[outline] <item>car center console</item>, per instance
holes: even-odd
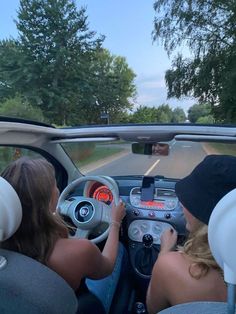
[[[150,279],[152,268],[158,256],[160,248],[160,239],[163,232],[167,229],[173,228],[177,231],[180,238],[185,236],[185,219],[179,202],[174,189],[175,182],[165,182],[157,180],[157,181],[147,178],[150,183],[149,188],[144,178],[142,182],[142,185],[131,188],[129,198],[126,203],[127,213],[126,218],[127,222],[129,253],[131,264],[135,273],[139,278]]]

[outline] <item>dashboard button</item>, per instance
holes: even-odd
[[[135,239],[135,237],[139,236],[140,231],[139,230],[138,228],[134,227],[131,232],[132,232],[132,235]]]
[[[149,225],[147,223],[143,223],[140,225],[140,229],[141,229],[143,233],[147,233],[148,229],[149,231]]]
[[[153,231],[154,233],[159,235],[161,233],[162,229],[161,224],[159,225],[160,224],[155,224],[153,227]]]
[[[155,212],[154,211],[150,211],[148,214],[149,217],[154,218],[155,216]]]
[[[171,214],[170,213],[166,213],[165,216],[166,219],[170,219],[171,218]]]
[[[137,210],[133,210],[133,214],[136,216],[138,216],[140,213],[140,211],[136,209]]]

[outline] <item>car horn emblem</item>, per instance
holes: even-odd
[[[89,208],[85,206],[81,208],[79,212],[81,217],[86,217],[89,213]]]

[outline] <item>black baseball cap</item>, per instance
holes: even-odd
[[[191,214],[204,223],[208,224],[210,216],[214,208],[221,198],[236,187],[236,157],[225,155],[207,155],[200,164],[198,164],[190,174],[176,183],[175,190],[180,201],[183,205]]]

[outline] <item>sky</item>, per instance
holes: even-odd
[[[184,99],[178,100],[174,98],[167,99],[167,89],[165,85],[165,71],[171,67],[171,61],[160,44],[152,42],[151,34],[153,29],[154,14],[155,14],[153,7],[154,0],[76,0],[76,4],[78,9],[82,6],[86,6],[86,11],[88,16],[89,28],[98,34],[105,35],[105,40],[103,46],[109,50],[112,54],[125,57],[129,67],[133,70],[136,75],[135,83],[137,87],[136,108],[140,105],[153,106],[158,106],[164,104],[169,104],[171,108],[181,107],[186,113],[190,106],[197,102],[193,99]],[[19,0],[0,0],[0,40],[5,39],[10,37],[17,38],[17,30],[14,21],[17,17],[17,10],[19,6]]]

